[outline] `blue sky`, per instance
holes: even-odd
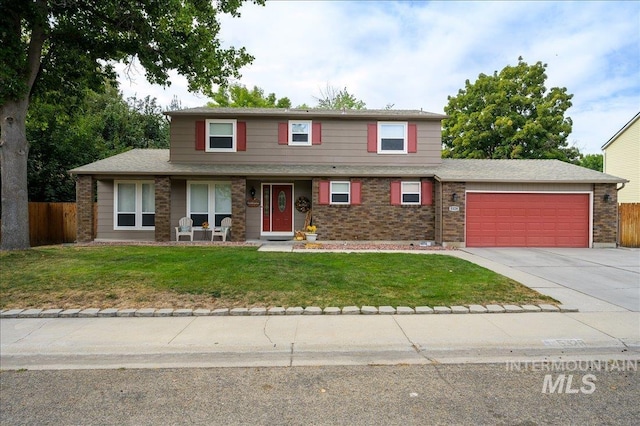
[[[221,36],[224,45],[243,46],[255,57],[253,64],[243,68],[240,83],[251,87],[255,85],[280,97],[290,97],[294,106],[304,103],[311,105],[327,85],[347,89],[370,108],[383,108],[390,103],[397,109],[421,109],[442,114],[449,95],[455,95],[464,85],[466,80],[475,81],[480,73],[490,74],[507,66],[516,64],[519,56],[531,64],[540,61],[547,64],[547,87],[565,87],[574,96],[568,114],[574,122],[569,141],[584,153],[600,153],[600,147],[640,110],[640,1],[610,2],[587,1],[573,2],[406,1],[398,2],[372,1],[268,1],[265,7],[249,4],[242,6],[240,18],[223,17]],[[172,73],[172,85],[165,89],[147,84],[141,71],[130,80],[121,78],[121,88],[125,95],[152,96],[162,105],[168,105],[175,94],[187,108],[204,105],[209,99],[187,93],[185,80]]]

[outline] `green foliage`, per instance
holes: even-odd
[[[146,304],[157,307],[161,298],[168,296],[178,306],[185,296],[206,295],[198,302],[211,306],[330,306],[371,305],[409,306],[457,305],[495,303],[539,303],[553,300],[496,273],[461,259],[444,255],[408,255],[400,253],[275,253],[259,252],[253,247],[221,247],[203,246],[177,247],[138,246],[40,248],[29,251],[0,252],[0,275],[6,279],[0,280],[0,308],[58,306],[112,306],[117,303],[130,308],[137,300],[131,298],[146,295]]]
[[[588,154],[581,157],[579,164],[580,166],[601,172],[603,171],[603,154]]]
[[[106,83],[102,92],[97,92],[87,89],[72,96],[66,96],[58,91],[50,91],[32,100],[26,124],[27,137],[31,142],[28,164],[28,177],[29,199],[33,201],[75,201],[75,179],[66,172],[70,169],[85,164],[134,148],[169,148],[169,125],[155,99],[147,97],[143,99],[130,98],[126,102],[120,93],[112,84]]]
[[[246,86],[239,84],[233,84],[228,87],[221,86],[216,93],[212,94],[213,102],[209,102],[207,106],[214,107],[256,108],[291,108],[291,101],[286,97],[278,99],[274,93],[271,93],[266,96],[264,94],[264,90],[255,86],[250,91]]]
[[[567,147],[567,138],[572,129],[572,120],[564,115],[571,105],[572,95],[567,93],[567,89],[554,87],[547,91],[545,86],[547,65],[539,62],[531,66],[519,58],[517,66],[507,66],[499,72],[495,71],[492,75],[480,74],[477,80],[473,83],[466,81],[464,89],[459,90],[457,96],[449,96],[445,112],[450,117],[443,121],[443,156],[455,158],[534,159],[558,159],[569,162],[577,162],[580,154],[576,147]]]
[[[325,89],[320,91],[320,97],[314,97],[318,103],[316,108],[332,110],[361,110],[366,109],[366,105],[364,101],[358,99],[353,95],[348,92],[346,87],[342,89],[338,89],[329,85],[327,85]]]

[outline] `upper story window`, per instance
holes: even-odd
[[[312,121],[289,121],[288,125],[289,129],[288,145],[312,145]]]
[[[402,182],[401,188],[402,192],[402,204],[407,205],[421,205],[421,182]]]
[[[378,129],[377,133],[378,137],[377,144],[377,152],[382,154],[386,153],[395,154],[401,153],[405,155],[408,151],[408,127],[406,122],[378,122]]]
[[[206,121],[206,152],[236,152],[237,142],[236,134],[237,122],[236,120],[230,120],[210,119]]]
[[[114,229],[129,229],[152,230],[155,226],[155,187],[153,181],[114,181]]]

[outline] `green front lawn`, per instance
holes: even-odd
[[[506,277],[452,256],[434,254],[374,253],[285,253],[259,252],[253,247],[108,246],[38,248],[26,251],[0,252],[0,308],[145,307],[190,308],[300,306],[423,306],[501,303],[548,303],[554,301]]]

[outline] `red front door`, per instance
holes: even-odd
[[[292,185],[265,185],[263,188],[263,195],[265,200],[269,200],[263,213],[263,232],[285,233],[289,233],[293,232],[293,216]]]

